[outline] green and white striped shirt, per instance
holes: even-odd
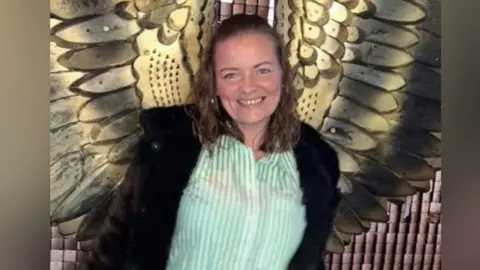
[[[292,152],[271,154],[258,161],[254,159],[254,152],[236,139],[225,136],[220,138],[212,155],[205,149],[200,153],[199,160],[192,174],[188,185],[184,191],[178,212],[177,223],[172,244],[167,270],[284,270],[293,256],[302,238],[306,224],[304,207],[301,203],[302,194],[295,159]]]

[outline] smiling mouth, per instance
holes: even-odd
[[[257,105],[264,101],[267,98],[265,97],[259,97],[261,98],[246,100],[238,100],[237,102],[242,105],[246,106],[250,106]]]

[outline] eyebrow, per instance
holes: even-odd
[[[265,61],[258,63],[252,67],[256,68],[258,67],[266,64],[273,65],[273,63],[269,61]],[[221,72],[231,70],[237,70],[237,68],[227,67],[225,68],[223,68],[220,70]]]

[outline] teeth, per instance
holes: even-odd
[[[261,98],[257,98],[259,99],[247,100],[239,100],[239,104],[240,103],[244,105],[254,105],[260,103],[263,99]]]

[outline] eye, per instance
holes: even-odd
[[[227,73],[229,74],[224,74],[222,78],[225,79],[231,79],[235,78],[236,74],[232,73]]]
[[[266,68],[261,68],[258,70],[258,74],[263,75],[269,74],[271,71],[270,69]]]

